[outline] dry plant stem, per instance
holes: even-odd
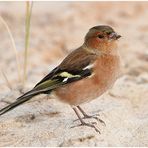
[[[29,44],[30,30],[30,26],[31,16],[32,12],[33,2],[31,2],[31,6],[30,7],[30,3],[28,0],[26,3],[26,21],[25,28],[26,26],[25,31],[25,46],[24,61],[24,70],[23,85],[24,85],[27,78],[27,60],[28,58],[27,59],[28,55],[28,50]]]
[[[7,86],[11,91],[12,89],[12,88],[11,84],[8,79],[6,75],[2,69],[1,71],[7,85]]]
[[[14,53],[15,53],[16,62],[17,66],[18,76],[19,81],[21,81],[21,70],[19,62],[20,61],[19,58],[18,53],[16,49],[16,47],[13,36],[8,25],[4,19],[0,16],[0,19],[2,23],[3,23],[7,30],[11,40]]]

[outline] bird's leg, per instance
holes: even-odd
[[[93,118],[97,120],[98,120],[98,118],[91,115],[89,115],[79,106],[77,106],[77,107],[83,115],[85,120],[85,118]]]
[[[105,125],[105,122],[97,117],[96,117],[93,115],[89,115],[79,106],[77,106],[77,107],[83,115],[84,117],[84,119],[89,118],[93,118],[102,123]]]
[[[87,123],[83,120],[78,112],[78,111],[74,106],[73,109],[81,123],[79,126],[86,126],[94,128],[96,131],[97,132],[99,132],[100,134],[100,132],[97,127],[93,124]]]

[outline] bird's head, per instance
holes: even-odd
[[[101,26],[96,26],[90,29],[88,33],[87,33],[85,37],[85,41],[84,45],[88,46],[86,47],[93,50],[95,49],[96,50],[109,52],[109,51],[113,49],[111,48],[116,48],[116,42],[121,36],[116,33],[110,26],[100,25]]]

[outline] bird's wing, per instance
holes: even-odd
[[[53,70],[38,83],[37,84],[34,88],[36,90],[41,90],[45,92],[43,93],[48,93],[49,90],[49,92],[52,90],[61,86],[72,82],[77,81],[91,75],[92,71],[92,68],[87,65],[90,65],[95,59],[95,55],[85,52],[84,52],[82,48],[81,48],[74,51],[66,57],[60,65]]]
[[[95,59],[95,55],[83,51],[83,48],[80,48],[71,53],[68,57],[66,57],[60,65],[54,69],[46,76],[30,91],[19,97],[16,101],[0,110],[0,115],[1,115],[13,109],[23,103],[28,101],[29,100],[33,97],[39,94],[43,93],[47,94],[51,92],[53,90],[61,86],[87,77],[91,75],[93,70],[90,64],[92,64]]]

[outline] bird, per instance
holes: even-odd
[[[28,101],[32,98],[38,95],[43,94],[48,94],[52,93],[56,95],[59,100],[66,103],[70,105],[76,114],[81,125],[82,125],[94,128],[96,131],[100,133],[99,129],[92,123],[88,123],[83,120],[86,118],[97,118],[87,114],[80,106],[81,104],[89,102],[99,97],[103,94],[109,89],[110,89],[119,77],[120,69],[120,56],[118,50],[117,42],[121,35],[117,34],[111,26],[105,25],[98,25],[90,28],[84,39],[84,43],[79,47],[71,52],[64,60],[32,88],[32,89],[16,99],[17,100],[8,105],[0,110],[0,116],[7,112],[24,103]],[[105,123],[103,120],[99,119],[100,122]]]

